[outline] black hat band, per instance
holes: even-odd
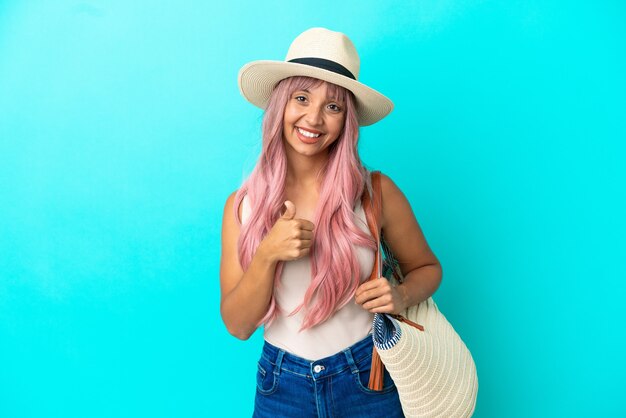
[[[356,81],[356,78],[350,71],[340,64],[333,61],[320,58],[314,58],[298,58],[292,59],[286,62],[298,63],[311,66],[334,72],[352,79]]]

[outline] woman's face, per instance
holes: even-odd
[[[327,97],[327,82],[315,87],[310,87],[306,90],[296,90],[290,95],[285,108],[283,124],[283,137],[287,151],[292,150],[302,155],[312,156],[327,152],[329,146],[336,141],[343,128],[345,120],[345,105],[332,97]]]

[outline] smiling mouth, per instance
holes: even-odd
[[[308,138],[315,139],[313,138],[317,138],[321,136],[321,133],[313,133],[309,131],[303,129],[299,127],[296,127],[297,131],[302,135]]]

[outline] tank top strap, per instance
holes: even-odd
[[[243,225],[250,215],[251,209],[249,199],[247,193],[243,198],[241,204],[241,208],[242,210],[241,215],[241,219]]]

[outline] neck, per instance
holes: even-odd
[[[288,153],[287,158],[287,171],[286,180],[287,186],[298,187],[303,187],[307,188],[312,187],[318,188],[320,186],[318,177],[320,172],[324,167],[328,160],[328,153],[324,153],[313,157],[309,157],[294,153]]]

